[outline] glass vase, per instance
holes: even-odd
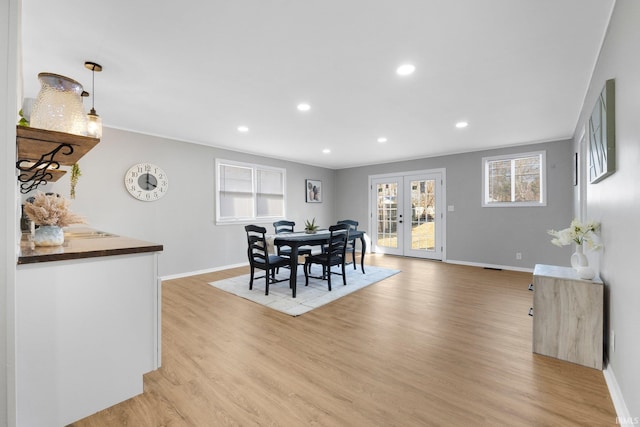
[[[33,237],[33,242],[35,246],[61,246],[64,242],[64,233],[62,228],[58,226],[52,225],[42,225],[35,229]]]
[[[588,267],[588,260],[584,253],[583,249],[583,245],[578,245],[577,243],[575,251],[571,256],[571,266],[575,269],[582,267]]]
[[[31,109],[30,127],[56,131],[85,136],[87,132],[87,119],[82,102],[81,95],[83,91],[82,85],[76,81],[67,77],[51,73],[41,73],[37,76],[42,86]]]

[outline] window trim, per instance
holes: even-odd
[[[546,167],[546,150],[539,151],[519,153],[482,157],[482,186],[481,201],[482,207],[543,207],[547,205],[547,191],[546,176],[547,172]],[[487,167],[489,162],[503,160],[515,160],[535,156],[540,156],[540,184],[541,200],[538,202],[517,202],[513,201],[507,202],[487,202],[488,198],[488,190],[489,168]]]
[[[217,158],[215,159],[215,221],[216,225],[244,224],[261,223],[269,223],[277,220],[286,218],[287,181],[286,178],[286,169],[282,168],[252,163],[235,161]],[[221,182],[220,175],[222,166],[233,166],[243,168],[251,169],[252,179],[252,191],[253,211],[251,217],[221,218],[220,205]],[[264,216],[257,217],[257,198],[258,192],[257,173],[259,170],[266,171],[274,171],[282,174],[282,215]]]

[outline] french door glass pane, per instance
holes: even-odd
[[[418,181],[411,181],[411,204],[412,208],[411,225],[411,249],[416,250],[428,250],[433,251],[435,247],[435,180],[420,180]]]
[[[386,183],[384,184],[377,184],[377,245],[392,248],[398,248],[397,231],[397,211],[398,213],[397,198],[398,187],[397,183]]]

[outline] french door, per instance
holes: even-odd
[[[442,207],[443,201],[444,171],[438,170],[403,174],[399,175],[371,177],[372,248],[374,252],[442,260],[444,247],[442,230],[444,219]]]

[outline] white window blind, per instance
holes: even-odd
[[[216,162],[217,175],[216,208],[216,223],[243,223],[261,220],[267,221],[273,219],[285,218],[285,169],[227,161],[219,159]]]

